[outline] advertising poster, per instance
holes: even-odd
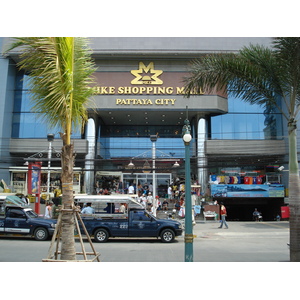
[[[40,194],[40,187],[41,171],[41,167],[42,163],[40,162],[37,162],[33,163],[29,163],[28,168],[28,194]]]
[[[211,195],[214,197],[244,197],[248,198],[255,197],[284,197],[284,186],[279,184],[262,185],[240,184],[234,185],[236,184],[225,185],[227,184],[211,184]]]

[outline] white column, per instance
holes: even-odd
[[[156,176],[155,167],[156,151],[156,147],[155,143],[157,142],[152,142],[152,166],[153,172],[152,170],[153,180],[152,178],[153,192],[152,196],[153,198],[153,215],[156,216],[156,207],[157,203],[156,196]]]
[[[48,163],[47,180],[47,200],[50,200],[50,184],[51,170],[50,172],[51,165],[52,149],[52,141],[49,141],[48,148]]]
[[[87,123],[86,138],[88,142],[88,154],[86,155],[85,168],[86,169],[85,174],[85,190],[87,194],[92,194],[94,188],[93,183],[94,185],[94,163],[93,159],[95,158],[95,142],[96,138],[95,133],[96,133],[95,126],[95,122],[93,118],[89,118]]]
[[[198,175],[199,183],[201,186],[201,190],[204,194],[205,193],[207,185],[208,178],[207,165],[207,159],[205,151],[205,143],[207,135],[207,123],[205,119],[206,118],[200,118],[198,122],[198,138],[197,136],[198,143],[197,147],[198,151],[197,155],[198,159],[197,165],[198,167]]]

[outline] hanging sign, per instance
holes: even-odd
[[[41,174],[41,170],[42,162],[35,162],[33,163],[29,163],[28,166],[28,194],[40,194],[40,188]]]

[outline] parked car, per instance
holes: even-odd
[[[56,220],[40,218],[31,208],[29,205],[24,204],[20,198],[16,196],[10,195],[4,198],[2,197],[0,204],[0,235],[12,235],[10,234],[26,235],[34,237],[35,240],[42,241],[46,240],[53,235],[55,228],[56,224]]]

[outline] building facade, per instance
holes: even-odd
[[[184,184],[184,145],[182,139],[182,128],[186,117],[190,121],[193,139],[191,143],[191,171],[193,190],[202,200],[209,201],[221,200],[228,206],[228,219],[245,220],[252,218],[252,211],[256,208],[261,210],[266,219],[273,219],[280,211],[280,207],[285,205],[286,173],[278,171],[278,167],[287,164],[286,127],[280,113],[269,108],[246,104],[239,99],[228,99],[224,93],[218,91],[208,94],[196,89],[190,98],[186,97],[183,90],[185,77],[193,60],[208,53],[236,52],[250,43],[271,46],[272,38],[135,38],[89,38],[92,55],[97,67],[95,74],[95,94],[89,108],[89,120],[83,132],[73,132],[73,139],[77,155],[74,176],[74,191],[92,193],[102,188],[117,192],[125,192],[130,184],[138,185],[153,184],[155,196],[165,197],[168,186],[176,181]],[[60,165],[59,154],[62,143],[59,138],[59,128],[49,128],[37,120],[37,115],[30,110],[30,91],[27,87],[27,76],[16,68],[20,52],[12,51],[9,55],[0,57],[0,101],[1,105],[0,144],[0,176],[8,185],[11,190],[26,193],[28,168],[24,163],[38,160],[43,162],[42,189],[46,189],[46,181],[50,175],[50,191],[60,185]],[[50,133],[54,133],[54,139],[51,143],[51,159],[49,159],[49,143],[46,136]],[[2,51],[10,42],[10,38],[0,38]],[[156,135],[156,142],[150,139]]]

